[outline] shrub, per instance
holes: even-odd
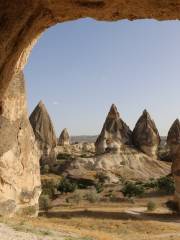
[[[151,179],[143,184],[143,186],[147,189],[153,189],[158,187],[158,183],[156,179],[151,178]]]
[[[59,160],[64,159],[62,160],[67,160],[71,159],[71,154],[67,153],[58,153],[57,156],[58,161]]]
[[[72,201],[70,202],[78,204],[83,200],[83,197],[81,193],[79,192],[74,193],[71,197],[70,197],[66,199],[66,202],[70,203],[68,202]]]
[[[45,165],[41,167],[41,174],[46,174],[50,172],[50,168],[48,164],[45,164]]]
[[[166,177],[162,177],[157,180],[157,182],[158,190],[162,191],[168,194],[173,194],[175,190],[173,178],[172,177],[164,176]]]
[[[89,201],[90,203],[94,203],[99,201],[99,196],[96,191],[93,190],[89,191],[89,192],[85,194],[85,199]]]
[[[55,195],[55,193],[57,189],[57,183],[56,185],[53,181],[49,180],[46,180],[42,181],[42,195],[48,195],[49,197],[49,198],[53,199]]]
[[[98,193],[100,193],[104,190],[103,185],[102,183],[97,183],[95,186],[97,194]]]
[[[77,186],[77,184],[73,182],[69,179],[67,178],[63,178],[60,182],[57,188],[57,190],[61,192],[62,193],[74,192],[76,190]]]
[[[165,204],[168,209],[173,212],[179,212],[179,208],[178,203],[172,200],[170,200],[165,203]]]
[[[108,179],[108,177],[105,173],[101,172],[98,172],[96,175],[96,179],[97,179],[99,183],[105,184],[105,183]]]
[[[147,204],[147,210],[150,211],[154,211],[156,208],[156,203],[152,201],[149,201]]]
[[[143,186],[143,185],[138,184],[131,182],[126,182],[126,184],[124,186],[121,191],[124,195],[125,196],[131,198],[129,197],[141,196],[143,195],[145,190]]]
[[[41,195],[39,199],[39,205],[40,209],[45,211],[46,212],[49,210],[50,206],[50,199],[48,195]]]

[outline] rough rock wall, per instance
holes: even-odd
[[[42,166],[46,164],[50,165],[56,162],[56,155],[54,151],[54,147],[55,148],[57,144],[57,140],[53,124],[46,108],[42,101],[40,101],[31,114],[29,119],[34,132],[35,137],[38,144],[38,147],[41,153],[40,163],[41,165]]]
[[[107,149],[112,150],[118,151],[121,149],[122,145],[131,145],[132,143],[132,133],[130,129],[127,125],[121,118],[116,106],[113,103],[104,123],[102,130],[95,143],[96,149],[96,154],[100,154],[104,153]]]
[[[167,143],[170,149],[170,153],[172,160],[173,158],[172,167],[172,173],[174,177],[175,185],[175,198],[179,204],[179,210],[180,208],[180,123],[179,119],[176,119],[169,130],[167,139]]]
[[[39,153],[35,141],[34,135],[27,116],[26,103],[26,99],[24,81],[23,73],[19,72],[12,80],[8,88],[2,103],[3,110],[0,116],[0,192],[0,215],[10,215],[15,212],[36,215],[38,208],[38,200],[40,192],[40,184],[39,161]]]
[[[154,121],[151,118],[147,110],[144,110],[142,115],[141,116],[138,120],[133,131],[132,137],[133,139],[133,144],[140,150],[149,156],[155,158],[157,158],[157,153],[160,142],[160,137]]]

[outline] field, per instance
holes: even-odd
[[[39,229],[44,228],[48,231],[57,231],[80,236],[78,239],[85,239],[89,240],[93,239],[102,240],[149,240],[153,239],[158,240],[164,239],[169,240],[180,240],[180,216],[173,214],[165,207],[164,203],[173,197],[169,196],[157,196],[150,199],[148,198],[140,198],[130,202],[113,203],[83,204],[67,206],[60,206],[50,209],[47,214],[40,216],[36,219],[28,218],[24,219],[22,218],[7,220],[8,224],[20,226],[28,226],[34,229]],[[153,201],[157,208],[152,211],[147,211],[147,205],[149,200]],[[75,239],[67,237],[68,240]]]

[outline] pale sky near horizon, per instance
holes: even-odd
[[[166,135],[170,126],[175,119],[180,116],[180,21],[170,21],[160,22],[152,20],[148,20],[108,22],[100,22],[90,19],[83,19],[77,21],[62,23],[48,29],[42,36],[34,48],[24,71],[27,83],[29,112],[31,112],[40,100],[44,102],[50,115],[55,127],[57,136],[59,136],[61,130],[66,127],[71,135],[91,135],[98,134],[101,129],[108,111],[112,103],[116,104],[122,118],[132,129],[145,108],[148,110],[154,120],[161,135]]]

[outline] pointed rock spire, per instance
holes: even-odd
[[[150,115],[147,111],[146,108],[143,112],[143,113],[137,122],[134,129],[132,134],[133,144],[139,149],[146,154],[150,156],[157,156],[157,153],[158,147],[160,143],[160,137],[154,121],[151,119]]]
[[[170,145],[177,145],[179,144],[180,146],[180,123],[179,119],[176,119],[172,125],[168,133],[167,140],[167,144]]]
[[[60,135],[58,144],[62,146],[69,145],[70,143],[70,137],[68,132],[66,128],[64,129],[63,130]]]
[[[36,106],[29,119],[35,135],[36,139],[37,140],[39,144],[41,149],[44,149],[44,147],[53,148],[55,147],[57,142],[55,133],[53,125],[49,115],[45,106],[42,101],[40,101],[37,106]]]
[[[131,135],[132,133],[128,126],[126,124],[120,117],[119,113],[116,106],[113,103],[112,105],[109,112],[107,116],[101,132],[97,139],[95,144],[96,148],[96,152],[99,154],[100,153],[104,153],[106,150],[106,148],[111,148],[116,147],[116,149],[118,144],[119,146],[119,147],[123,144],[131,144],[132,140],[131,139]]]

